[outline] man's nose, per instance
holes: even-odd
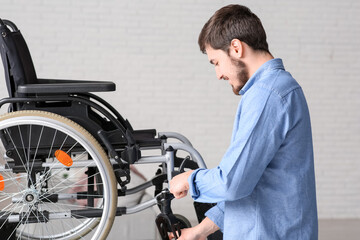
[[[216,75],[219,80],[223,79],[223,74],[218,70],[216,70]]]

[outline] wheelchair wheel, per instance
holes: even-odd
[[[117,204],[117,186],[113,170],[106,154],[98,142],[82,127],[70,120],[61,116],[47,112],[39,111],[20,111],[0,116],[0,233],[8,226],[14,226],[12,231],[7,236],[1,235],[4,239],[53,239],[79,239],[91,232],[85,239],[105,239],[111,228],[115,216]]]
[[[180,224],[180,227],[181,229],[186,228],[190,228],[192,227],[190,222],[187,218],[182,215],[178,214],[174,214],[175,218],[176,217]]]

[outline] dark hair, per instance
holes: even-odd
[[[206,46],[208,45],[215,49],[220,49],[228,52],[230,44],[233,39],[238,39],[244,42],[254,50],[264,51],[269,53],[268,45],[266,39],[266,33],[259,18],[247,7],[240,5],[228,5],[218,10],[206,23],[200,33],[198,41],[200,49],[203,53],[206,53]]]

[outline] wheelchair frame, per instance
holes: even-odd
[[[24,39],[14,23],[0,19],[0,45],[9,97],[0,100],[0,109],[4,104],[9,104],[9,112],[20,112],[25,114],[27,121],[36,123],[38,118],[43,119],[47,129],[52,126],[43,114],[50,112],[56,115],[52,121],[60,121],[57,114],[78,124],[93,136],[105,151],[106,155],[114,176],[108,178],[114,178],[119,186],[115,198],[136,193],[155,185],[154,198],[131,207],[120,207],[116,206],[116,210],[110,214],[109,225],[100,233],[94,235],[92,239],[105,239],[111,227],[114,215],[133,214],[155,205],[159,206],[161,212],[157,218],[156,223],[162,239],[168,239],[167,233],[172,231],[177,237],[182,227],[189,227],[173,215],[170,204],[173,197],[169,190],[169,183],[172,177],[185,169],[207,168],[201,156],[186,137],[178,133],[168,132],[159,132],[156,137],[156,129],[142,130],[134,130],[128,120],[124,119],[108,102],[89,92],[110,91],[115,91],[115,84],[111,82],[97,81],[55,80],[37,78],[30,54]],[[4,146],[5,152],[3,161],[8,161],[6,165],[0,163],[0,173],[5,172],[20,173],[31,169],[19,164],[22,155],[30,164],[35,165],[28,174],[28,187],[24,190],[26,194],[25,201],[22,193],[18,203],[25,202],[27,197],[32,198],[41,198],[42,192],[38,192],[29,181],[37,181],[37,174],[47,174],[52,170],[64,171],[70,168],[88,168],[89,173],[91,168],[96,170],[102,163],[94,160],[93,156],[86,160],[74,161],[70,167],[66,168],[62,162],[48,162],[46,156],[37,156],[38,148],[45,147],[45,143],[40,144],[44,125],[42,126],[40,138],[37,145],[35,153],[30,143],[32,124],[11,126],[2,128],[0,118],[0,136]],[[44,211],[28,214],[26,219],[31,219],[32,223],[45,224],[53,219],[84,218],[93,218],[104,217],[102,207],[106,206],[105,200],[99,208],[90,208],[98,198],[105,198],[106,191],[102,194],[102,186],[105,182],[94,177],[90,177],[88,172],[87,199],[89,208],[50,213]],[[126,185],[130,182],[130,164],[161,164],[154,178],[138,186],[128,189]],[[8,239],[23,238],[22,233],[16,233],[24,217],[23,213],[10,213],[0,210],[0,231],[8,235]],[[56,200],[65,198],[74,199],[84,199],[78,193],[68,194],[50,194],[45,197]],[[160,150],[162,155],[141,157],[143,151],[155,149]],[[176,155],[177,151],[184,151],[188,153],[189,157],[181,158]],[[14,141],[9,133],[15,132],[17,127],[19,136]],[[53,149],[49,149],[48,155],[55,159]],[[176,143],[168,143],[169,138],[181,141]],[[17,147],[22,142],[23,147],[18,147],[24,154],[15,151]],[[24,239],[39,239],[28,234]],[[24,145],[23,138],[28,140],[28,150]],[[99,173],[106,180],[106,174],[113,175],[109,172],[105,174]],[[19,131],[30,127],[30,137],[28,131]],[[16,121],[21,120],[21,116],[17,116]],[[84,232],[92,231],[92,226]],[[0,179],[0,185],[6,181]],[[55,125],[55,133],[59,131]],[[62,236],[58,239],[68,239]],[[51,130],[44,130],[46,134]],[[205,217],[197,215],[199,219]],[[14,196],[12,201],[17,201]],[[205,207],[210,208],[211,204]]]

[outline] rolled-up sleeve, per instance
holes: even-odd
[[[224,202],[220,202],[206,212],[205,215],[207,217],[212,221],[219,227],[222,232],[224,231]]]
[[[188,180],[190,187],[190,193],[195,201],[216,203],[236,200],[247,196],[252,192],[270,161],[271,161],[283,142],[290,127],[289,118],[287,111],[286,102],[283,102],[281,97],[264,88],[256,87],[257,94],[245,94],[240,104],[234,127],[232,142],[219,165],[215,168],[209,169],[199,169],[193,172]],[[247,109],[246,113],[240,110]],[[208,213],[212,216],[212,212]]]

